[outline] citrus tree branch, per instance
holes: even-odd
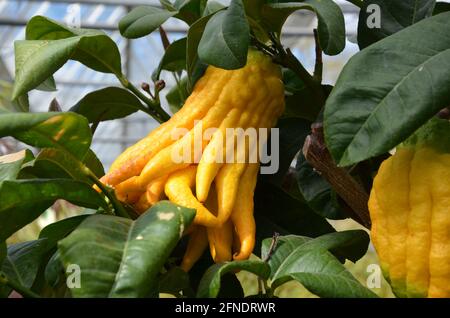
[[[353,219],[370,230],[371,222],[368,207],[368,203],[369,195],[361,185],[349,174],[347,170],[336,165],[324,143],[323,134],[323,129],[322,124],[313,124],[312,128],[312,132],[306,139],[303,148],[303,153],[306,159],[321,176],[330,183],[332,187],[336,192],[350,208],[349,214]]]
[[[117,215],[123,217],[127,218],[131,218],[130,216],[121,203],[117,200],[116,196],[112,192],[113,190],[104,185],[95,175],[95,174],[88,170],[88,176],[94,183],[110,201]]]
[[[143,111],[150,115],[156,120],[160,123],[162,123],[170,119],[170,115],[165,112],[162,108],[160,104],[152,100],[144,94],[127,79],[123,77],[119,78],[122,85],[133,93],[146,104],[148,108],[143,107],[139,109]]]

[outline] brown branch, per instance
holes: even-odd
[[[321,174],[323,178],[327,180],[336,192],[351,209],[350,216],[365,227],[370,229],[371,225],[370,217],[368,209],[368,200],[369,196],[362,186],[343,168],[337,167],[324,143],[323,134],[323,127],[321,123],[312,124],[312,134],[306,138],[303,149],[303,153],[307,161]]]
[[[165,51],[169,47],[170,43],[170,42],[168,38],[167,34],[163,27],[160,26],[159,29],[160,37]]]

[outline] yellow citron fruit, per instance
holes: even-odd
[[[369,208],[372,221],[371,237],[378,254],[383,273],[390,283],[395,294],[399,297],[450,297],[450,122],[440,119],[432,119],[397,149],[395,154],[383,162],[375,178],[369,201]]]
[[[187,272],[202,255],[208,245],[212,258],[217,262],[247,259],[252,253],[255,243],[255,222],[253,214],[253,197],[259,170],[259,146],[265,143],[269,132],[261,133],[259,129],[271,129],[284,111],[284,89],[280,67],[272,62],[270,57],[252,48],[248,54],[246,66],[235,70],[226,70],[210,66],[199,80],[182,108],[169,120],[119,156],[101,181],[114,189],[118,199],[132,206],[139,213],[143,213],[158,201],[166,198],[177,204],[196,209],[196,215],[190,228],[188,248],[180,266]],[[174,160],[174,154],[183,161]],[[229,139],[236,141],[231,144]]]

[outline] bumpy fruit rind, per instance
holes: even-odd
[[[371,237],[378,254],[383,273],[391,285],[394,293],[399,297],[450,297],[450,122],[440,119],[434,119],[419,130],[398,148],[395,154],[383,162],[375,178],[369,201],[369,208],[372,221]]]

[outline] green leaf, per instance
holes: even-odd
[[[216,264],[210,267],[204,274],[200,282],[199,287],[197,291],[197,298],[212,298],[216,297],[219,293],[221,286],[221,280],[222,276],[228,273],[233,272],[236,270],[242,270],[250,272],[264,279],[268,279],[270,274],[270,269],[269,265],[261,261],[245,260],[247,261],[238,261],[228,262]]]
[[[249,42],[249,28],[243,5],[241,0],[232,0],[229,7],[224,11],[220,11],[214,14],[207,23],[205,29],[198,46],[198,57],[204,62],[210,65],[225,69],[238,69],[246,65]]]
[[[56,251],[50,259],[46,265],[44,272],[45,280],[51,287],[56,287],[59,283],[64,274],[64,269],[61,262],[60,257],[59,251]]]
[[[186,56],[187,38],[182,38],[173,42],[172,42],[166,50],[163,56],[157,69],[152,73],[152,79],[155,81],[159,79],[162,70],[165,70],[173,72],[180,72],[186,68]]]
[[[39,234],[39,239],[47,239],[47,246],[52,247],[56,246],[57,243],[68,235],[82,223],[89,215],[80,215],[72,217],[67,218],[57,222],[50,224],[43,228]]]
[[[40,148],[59,148],[69,152],[78,158],[83,158],[88,150],[92,139],[92,135],[86,118],[74,113],[7,113],[5,114],[0,114],[0,137],[11,136],[29,145]]]
[[[37,85],[36,90],[38,90],[48,92],[52,92],[57,91],[55,80],[53,77],[54,76],[52,76],[48,78],[38,86]]]
[[[298,187],[303,197],[309,206],[318,214],[329,219],[344,219],[348,217],[345,212],[341,209],[337,200],[337,194],[332,189],[330,184],[307,162],[303,154],[301,152],[297,158],[296,169],[296,176]]]
[[[165,293],[174,295],[179,296],[181,291],[183,291],[189,288],[189,275],[179,267],[174,267],[165,272],[161,277],[159,281],[159,293]]]
[[[148,6],[140,6],[135,8],[129,13],[120,20],[119,24],[119,28],[122,35],[127,38],[133,39],[142,37],[147,35],[151,33],[155,30],[169,18],[175,15],[177,12],[172,12],[162,9],[156,7]]]
[[[166,201],[161,201],[134,221],[119,217],[104,215],[94,215],[89,217],[67,237],[58,243],[62,262],[66,269],[69,264],[78,264],[81,269],[81,288],[72,289],[72,296],[77,297],[147,297],[153,293],[158,286],[158,275],[163,265],[180,238],[183,232],[191,223],[195,215],[194,210],[183,208]]]
[[[273,275],[277,272],[288,256],[301,246],[302,251],[311,250],[325,250],[329,251],[343,263],[346,259],[355,262],[365,255],[370,241],[368,234],[362,230],[350,230],[348,231],[336,232],[323,235],[314,239],[309,237],[292,235],[282,236],[277,239],[277,244],[274,251],[271,255],[268,261]],[[263,240],[261,251],[261,258],[267,258],[272,241],[272,238]]]
[[[316,272],[314,267],[310,268],[306,266],[302,268],[302,272],[293,273],[285,276],[279,283],[295,280],[302,284],[307,289],[314,294],[320,297],[327,298],[377,298],[377,295],[362,285],[334,258],[327,251],[319,251],[315,252],[310,252],[300,259],[306,263],[316,263],[326,264],[326,270]]]
[[[33,159],[33,153],[29,150],[24,150],[14,153],[8,155],[0,156],[0,182],[7,180],[15,180],[18,176],[23,164]]]
[[[358,43],[361,50],[366,47],[409,26],[432,15],[436,0],[405,0],[401,1],[379,0],[365,0],[359,14],[358,33]],[[381,10],[379,11],[381,20],[379,26],[372,27],[374,11],[367,8],[374,5]]]
[[[208,0],[206,4],[206,6],[202,14],[202,17],[210,15],[216,12],[225,8],[225,6],[219,2],[214,0]]]
[[[304,143],[306,136],[310,133],[311,129],[310,127],[311,123],[303,119],[295,118],[285,118],[279,120],[277,126],[279,130],[279,138],[278,142],[279,146],[279,151],[275,150],[273,151],[277,151],[280,157],[278,161],[279,163],[279,167],[277,173],[267,176],[267,179],[279,186],[281,186],[291,164],[296,155],[301,149]]]
[[[38,154],[35,160],[35,165],[38,161],[42,162],[46,161],[52,165],[57,167],[62,170],[74,180],[86,182],[88,184],[92,185],[93,183],[87,174],[89,174],[88,170],[84,164],[75,157],[69,153],[63,150],[55,148],[45,148]]]
[[[188,82],[187,77],[183,77],[180,81],[179,84],[172,87],[166,95],[167,102],[169,103],[169,106],[172,113],[175,113],[184,105],[185,101],[189,95],[188,89],[187,84],[188,86]]]
[[[446,23],[450,20],[450,11],[421,21],[397,33],[374,44],[353,56],[340,74],[336,85],[327,101],[324,116],[324,130],[326,143],[335,161],[341,166],[347,166],[388,151],[404,140],[440,110],[450,104],[450,95],[447,90],[450,85],[450,73],[446,71],[450,64],[450,24]]]
[[[122,118],[132,114],[139,110],[145,108],[136,96],[123,88],[115,87],[108,87],[87,94],[75,105],[69,110],[76,113],[77,113],[86,117],[90,123],[112,120]]]
[[[34,220],[54,203],[58,199],[63,199],[80,206],[95,209],[99,207],[107,209],[108,207],[102,197],[90,186],[83,182],[61,179],[54,180],[48,179],[40,179],[38,180],[29,180],[3,181],[0,185],[0,196],[2,199],[0,202],[0,240],[4,240],[21,228]]]
[[[300,2],[278,3],[264,5],[262,9],[262,15],[267,26],[272,31],[281,34],[282,27],[289,15],[298,10],[305,9],[316,13],[318,20],[318,34],[321,47],[326,54],[331,55],[339,54],[345,47],[345,23],[343,14],[339,6],[331,0],[307,0]]]
[[[14,281],[26,288],[31,288],[36,278],[40,266],[48,251],[45,238],[37,240],[20,243],[8,246],[7,255],[0,270],[7,275],[8,280]]]
[[[282,234],[294,234],[315,237],[334,231],[333,227],[322,217],[317,214],[303,202],[298,200],[280,188],[268,183],[259,182],[256,189],[255,196],[255,218],[264,218],[277,226],[277,229],[272,228],[270,233],[264,233],[265,237],[272,236],[273,231],[278,231]],[[257,231],[263,230],[257,227]]]
[[[15,41],[15,48],[16,74],[13,95],[13,100],[35,88],[46,80],[66,63],[69,59],[78,61],[98,72],[111,73],[119,77],[122,76],[121,69],[121,60],[119,51],[115,42],[103,32],[95,30],[86,30],[66,27],[53,20],[40,16],[36,16],[31,19],[27,25],[27,33],[34,32],[40,32],[31,36],[36,40],[31,40]]]
[[[203,17],[191,25],[188,31],[187,39],[186,56],[186,67],[188,75],[188,86],[190,90],[193,88],[196,81],[199,77],[198,70],[207,67],[198,59],[198,47],[203,34],[207,23],[211,18],[214,14],[210,14],[210,15]]]
[[[356,236],[360,236],[362,231],[347,231],[345,232],[334,233],[314,239],[310,239],[302,237],[291,236],[279,238],[279,243],[273,252],[269,261],[272,272],[271,276],[272,280],[272,288],[275,289],[284,283],[291,280],[297,280],[306,288],[313,293],[321,297],[377,297],[371,291],[361,285],[328,250],[351,244],[352,239]],[[268,248],[270,241],[268,238],[264,243],[263,254],[267,254]]]
[[[99,178],[105,175],[105,171],[103,166],[101,162],[94,152],[90,149],[89,149],[84,158],[83,162],[94,174],[97,178]]]
[[[169,11],[177,11],[177,15],[173,16],[185,22],[190,25],[191,25],[200,18],[203,11],[204,11],[205,5],[206,0],[176,0],[172,3],[168,0],[160,0],[161,4]]]
[[[433,15],[436,15],[440,13],[450,11],[450,3],[446,2],[436,2],[435,7],[433,13]]]
[[[27,94],[20,96],[15,100],[12,99],[13,84],[7,81],[0,80],[0,113],[5,112],[29,112],[29,102]]]

